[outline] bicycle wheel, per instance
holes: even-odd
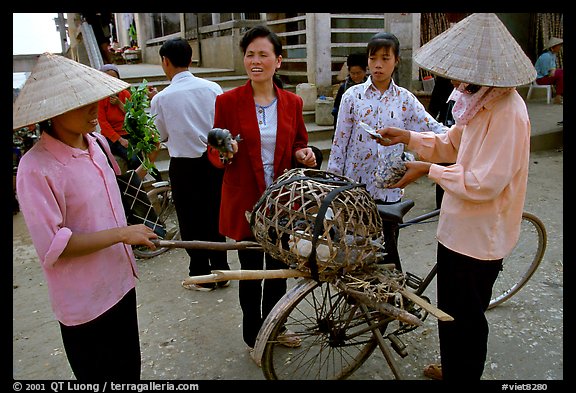
[[[367,323],[367,317],[376,320],[382,315],[374,311],[371,315],[361,312],[360,307],[348,296],[331,284],[324,282],[320,284],[311,279],[302,279],[302,281],[292,288],[277,304],[264,323],[259,335],[255,349],[260,350],[259,345],[264,345],[262,356],[262,369],[266,378],[272,380],[314,380],[345,379],[361,366],[377,347],[377,341]],[[278,336],[285,328],[292,331],[303,341],[299,348],[287,348],[278,343]],[[385,332],[386,326],[382,326],[380,331]]]
[[[158,215],[160,222],[166,227],[166,236],[163,240],[180,240],[180,234],[178,222],[175,208],[172,197],[171,187],[168,185],[152,189],[147,194]],[[137,258],[148,259],[154,257],[163,253],[170,248],[164,247],[159,247],[154,250],[144,246],[133,247],[134,254]]]
[[[530,213],[524,212],[523,214],[519,239],[514,249],[510,255],[503,260],[503,267],[497,278],[493,288],[491,300],[488,309],[493,308],[509,299],[521,290],[534,274],[540,264],[544,254],[547,242],[547,235],[544,225],[539,218]]]

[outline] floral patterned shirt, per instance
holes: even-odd
[[[366,184],[366,189],[374,199],[386,202],[398,202],[403,195],[403,189],[380,188],[376,180],[377,174],[385,171],[390,162],[398,158],[404,152],[404,144],[399,144],[386,147],[379,144],[371,138],[369,134],[360,127],[360,122],[364,122],[375,130],[390,126],[420,132],[431,131],[435,133],[444,133],[449,129],[434,119],[425,109],[418,99],[407,89],[397,86],[392,79],[389,87],[383,94],[376,88],[369,77],[366,82],[350,87],[343,95],[339,112],[332,146],[327,167],[327,171],[346,176],[358,182]]]

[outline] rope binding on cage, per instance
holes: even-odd
[[[365,184],[355,183],[342,186],[333,190],[325,197],[317,214],[313,232],[312,245],[312,249],[308,259],[309,266],[311,271],[311,275],[314,280],[320,282],[318,270],[318,265],[316,259],[317,248],[316,248],[318,240],[322,231],[323,226],[322,224],[325,218],[326,213],[331,203],[338,194],[344,191],[357,187],[365,187]]]

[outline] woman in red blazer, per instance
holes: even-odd
[[[226,165],[222,163],[216,150],[211,151],[210,159],[217,166],[226,166],[222,188],[219,229],[222,234],[237,241],[255,240],[244,212],[250,212],[268,185],[285,171],[299,164],[311,167],[316,166],[316,159],[311,148],[307,147],[308,137],[303,118],[303,103],[300,97],[277,86],[275,73],[281,64],[282,46],[277,36],[265,26],[257,26],[245,33],[240,43],[244,56],[244,65],[250,80],[244,85],[219,95],[216,101],[214,127],[229,130],[234,138],[240,134],[241,142],[233,141],[235,153],[230,155]],[[267,280],[240,280],[239,285],[239,299],[243,314],[243,339],[251,350],[254,346],[256,338],[263,321],[287,289],[286,279]],[[264,268],[264,260],[268,270],[286,268],[285,264],[260,251],[248,250],[239,250],[238,255],[242,269],[258,270]],[[287,332],[284,336],[284,344],[288,346],[300,346],[300,340]]]

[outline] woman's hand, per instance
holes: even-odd
[[[396,127],[387,127],[382,129],[376,130],[376,132],[380,134],[383,138],[374,138],[378,143],[384,146],[388,146],[400,143],[408,144],[410,140],[410,131],[401,129]]]
[[[151,239],[156,239],[158,236],[152,229],[147,226],[143,224],[137,224],[135,225],[128,225],[127,227],[123,227],[122,230],[123,243],[131,245],[143,245],[148,247],[153,250],[157,249]]]
[[[124,104],[119,98],[117,95],[114,95],[110,96],[110,103],[113,105],[117,105],[121,110],[125,112]]]
[[[118,141],[123,147],[128,148],[129,143],[128,140],[122,137],[121,136],[118,140]]]
[[[238,141],[234,139],[231,139],[231,144],[233,151],[231,152],[228,151],[220,153],[221,157],[225,162],[230,163],[234,155],[237,154],[238,150]]]
[[[130,245],[144,245],[154,250],[156,247],[151,240],[159,237],[152,229],[143,224],[136,225],[130,225],[123,227],[117,227],[90,233],[72,233],[67,245],[60,256],[63,257],[76,257],[90,254],[121,242]]]
[[[389,186],[388,188],[403,188],[414,181],[423,176],[428,174],[431,164],[432,163],[421,161],[407,161],[404,163],[407,168],[407,170],[402,178],[396,183]]]
[[[148,86],[147,96],[150,101],[158,92],[157,88],[152,86]]]
[[[315,167],[316,165],[316,157],[313,151],[310,147],[306,147],[298,150],[295,153],[295,158],[297,162],[308,167]]]

